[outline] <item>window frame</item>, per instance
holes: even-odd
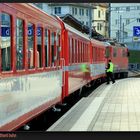
[[[16,23],[17,23],[17,19],[18,19],[22,20],[23,24],[23,51],[22,49],[23,53],[22,52],[23,56],[23,61],[22,59],[23,62],[23,66],[22,64],[23,69],[17,69],[17,54],[16,57],[16,71],[21,71],[25,70],[25,20],[19,17],[16,17]],[[16,52],[17,50],[17,29],[16,31]],[[16,30],[17,28],[17,24],[16,25]]]
[[[10,68],[12,68],[8,71],[3,71],[2,68],[2,60],[1,58],[0,60],[0,64],[1,68],[0,66],[0,71],[2,74],[7,73],[11,73],[16,71],[15,67],[14,56],[14,48],[15,50],[14,45],[15,41],[13,36],[15,36],[14,25],[14,17],[12,13],[11,14],[6,11],[2,10],[3,11],[0,11],[1,16],[2,14],[3,13],[9,15],[10,19],[10,30],[11,28],[10,37],[10,46],[11,44],[10,52],[11,50],[10,56],[11,60],[10,61]],[[2,50],[1,48],[0,51],[0,56],[2,59]],[[2,24],[0,24],[0,27],[2,27]],[[0,17],[1,22],[2,20],[0,15]],[[1,41],[2,43],[2,38]],[[2,46],[0,47],[2,48]]]

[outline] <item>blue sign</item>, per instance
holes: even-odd
[[[33,36],[33,26],[29,26],[31,27],[28,27],[28,36]],[[37,36],[41,36],[41,27],[37,27]]]
[[[3,37],[9,37],[10,35],[10,27],[1,27],[2,38]]]
[[[37,36],[41,36],[41,27],[38,27],[37,30]]]
[[[133,36],[140,37],[140,26],[133,26]]]
[[[9,37],[10,35],[10,27],[1,27],[2,38],[3,37]],[[33,27],[31,26],[29,27],[28,28],[28,36],[33,36]],[[37,30],[37,36],[41,36],[41,31],[42,33],[41,27],[38,27]]]
[[[31,26],[29,27],[28,28],[28,36],[33,36],[33,27]]]

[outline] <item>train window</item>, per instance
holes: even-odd
[[[83,62],[85,62],[85,44],[83,42]]]
[[[82,62],[84,62],[84,43],[82,43]]]
[[[71,65],[71,61],[72,55],[71,57],[72,51],[72,41],[70,37],[69,40],[69,62]]]
[[[32,23],[28,23],[28,67],[29,69],[33,69],[34,67],[34,25]]]
[[[88,44],[87,45],[87,63],[89,59],[89,57],[90,57]]]
[[[55,56],[54,57],[55,53],[55,47],[54,49],[55,45],[54,47],[55,43],[55,33],[53,31],[51,34],[51,50],[52,62],[52,66],[54,66]]]
[[[80,62],[82,62],[82,43],[81,41],[80,50]]]
[[[86,60],[88,63],[88,56],[89,58],[88,53],[88,45],[86,43],[86,50],[87,48],[86,56]]]
[[[110,57],[110,49],[107,47],[106,46],[105,52],[105,56],[106,58]]]
[[[117,48],[114,48],[113,51],[113,57],[117,57]]]
[[[93,45],[92,47],[92,53],[93,63],[95,60],[95,51]]]
[[[77,63],[77,40],[75,40],[75,63]]]
[[[125,49],[122,49],[122,57],[126,57],[127,55]]]
[[[72,37],[72,63],[74,63],[74,41]]]
[[[58,51],[56,53],[57,65],[61,64],[60,63],[60,35],[58,31],[57,34],[56,38],[57,36],[56,41],[56,49],[57,47],[56,51]]]
[[[16,22],[16,69],[18,70],[22,70],[23,68],[23,20],[19,19],[17,19]]]
[[[49,53],[48,55],[49,49],[49,38],[48,37],[49,33],[47,29],[45,29],[45,67],[48,67],[49,63]]]
[[[10,71],[11,69],[11,16],[5,13],[1,13],[1,55],[2,67],[2,71]]]
[[[86,44],[84,44],[84,62],[86,62]]]
[[[42,27],[37,27],[37,65],[40,69],[42,66]]]
[[[80,41],[78,41],[78,64],[80,61]]]

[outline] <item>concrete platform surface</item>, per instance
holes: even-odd
[[[65,114],[53,125],[45,131],[140,131],[140,78],[128,78],[126,79],[117,80],[115,84],[110,83],[109,85],[103,84],[97,88],[94,92],[87,97],[82,98],[78,103],[74,106]]]

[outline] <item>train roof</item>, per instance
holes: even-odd
[[[123,43],[120,43],[112,41],[105,41],[103,42],[106,47],[108,46],[117,47],[123,47],[127,48],[127,45]]]
[[[40,22],[43,22],[50,26],[55,27],[60,29],[61,27],[61,26],[57,19],[54,17],[48,14],[42,10],[38,8],[31,3],[2,3],[16,10],[17,9],[24,14],[29,15],[27,16],[32,16],[39,21],[40,19]]]
[[[99,45],[105,47],[105,44],[103,42],[96,39],[93,39],[92,37],[91,42],[94,44]]]
[[[80,36],[84,38],[85,39],[90,41],[89,36],[88,35],[77,30],[69,25],[65,23],[64,24],[65,28],[71,32],[75,33],[75,34]]]

